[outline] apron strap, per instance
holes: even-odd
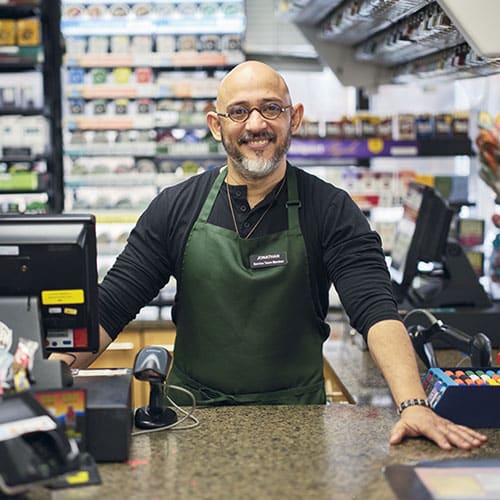
[[[299,215],[299,210],[302,206],[301,202],[298,197],[297,181],[295,168],[287,165],[286,176],[287,176],[288,194],[288,199],[286,203],[286,206],[288,210],[288,218],[289,230],[300,230]],[[200,213],[199,220],[204,223],[206,223],[210,214],[211,209],[219,192],[221,186],[227,174],[227,166],[222,166],[220,171],[208,196],[204,204]]]
[[[210,212],[217,196],[219,192],[221,186],[226,176],[227,166],[220,167],[219,173],[200,212],[199,219],[200,222],[207,223]]]

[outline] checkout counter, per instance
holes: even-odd
[[[247,406],[198,409],[195,414],[201,424],[195,429],[162,431],[132,437],[128,462],[97,464],[103,484],[61,490],[33,489],[25,497],[34,499],[155,498],[198,499],[271,499],[276,498],[299,499],[353,499],[388,500],[397,498],[384,474],[384,468],[396,464],[413,464],[425,460],[476,459],[497,458],[500,447],[500,429],[484,429],[490,441],[481,448],[471,451],[443,451],[425,439],[410,439],[397,446],[389,446],[388,435],[397,418],[387,387],[380,373],[366,350],[361,349],[348,337],[326,342],[324,352],[326,360],[334,367],[356,404],[331,404],[324,406]],[[438,351],[439,363],[454,365],[461,360],[457,351]]]

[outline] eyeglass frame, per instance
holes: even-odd
[[[241,108],[247,109],[248,113],[245,119],[241,121],[236,120],[232,118],[229,113],[221,113],[216,111],[217,116],[225,118],[229,118],[232,122],[241,124],[246,122],[250,117],[251,113],[255,110],[259,113],[262,118],[266,120],[274,120],[278,119],[281,115],[283,113],[294,106],[292,104],[284,106],[280,106],[279,104],[275,103],[265,103],[260,106],[262,107],[269,104],[275,104],[280,108],[280,113],[274,118],[268,118],[263,115],[261,110],[259,107],[255,106],[249,109],[248,110],[245,106],[241,106]]]

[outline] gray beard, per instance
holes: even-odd
[[[270,160],[260,159],[249,159],[244,157],[242,158],[238,158],[238,161],[233,157],[233,164],[240,175],[246,178],[258,179],[266,177],[273,172],[277,168],[278,162],[276,158],[268,159]]]
[[[271,159],[249,159],[242,155],[240,151],[226,140],[222,133],[222,143],[237,172],[244,178],[249,179],[260,179],[269,175],[277,169],[279,163],[286,154],[291,144],[291,134],[289,134],[282,146]]]

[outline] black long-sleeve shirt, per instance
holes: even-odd
[[[366,218],[346,192],[302,170],[297,168],[298,193],[302,205],[299,211],[300,223],[306,246],[313,299],[319,323],[325,320],[328,310],[329,287],[333,283],[353,327],[366,337],[369,328],[378,321],[386,319],[399,319],[388,272],[378,234],[372,231]],[[151,301],[172,276],[180,281],[184,248],[192,227],[220,169],[213,169],[164,189],[151,203],[141,216],[131,232],[126,246],[100,285],[99,304],[100,322],[111,337],[115,338],[125,325],[133,319],[142,307]],[[244,238],[269,207],[273,205],[258,224],[250,237],[257,237],[287,229],[286,184],[275,200],[277,188],[255,207],[251,209],[246,200],[246,186],[229,186],[239,233]],[[210,223],[234,230],[234,222],[229,206],[226,188],[223,183],[209,218]],[[175,323],[175,302],[172,316]]]

